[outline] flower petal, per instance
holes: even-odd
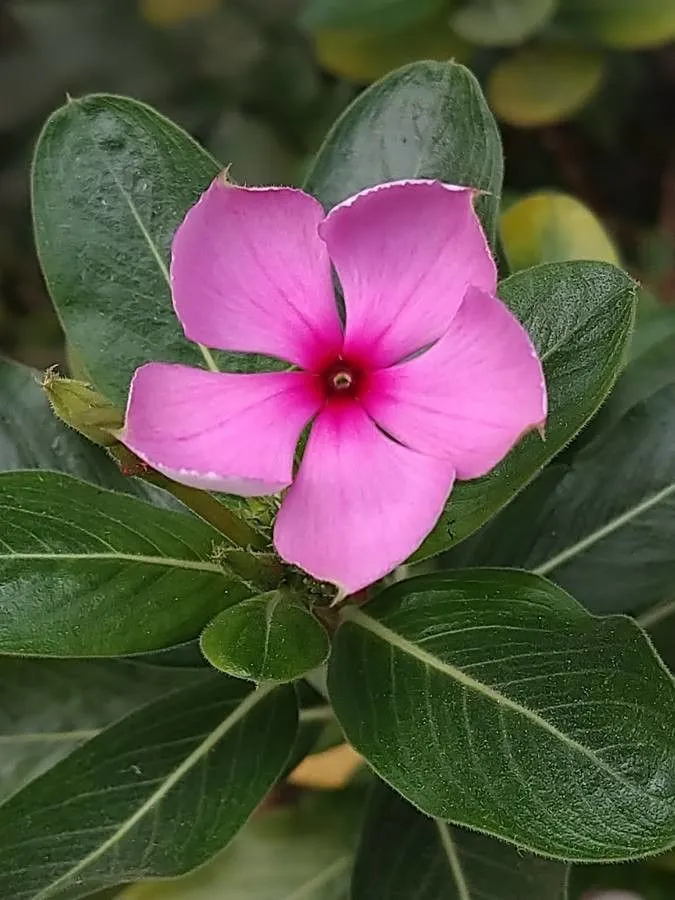
[[[494,292],[496,285],[496,270],[485,236],[473,207],[474,190],[429,181],[411,181],[386,184],[364,191],[334,208],[328,215],[319,230],[326,243],[344,290],[346,309],[346,354],[361,358],[376,366],[391,365],[437,340],[445,331],[459,307],[468,286],[472,284]]]
[[[313,426],[299,472],[284,500],[276,521],[274,540],[279,554],[287,561],[300,567],[316,578],[334,583],[347,593],[353,593],[382,577],[406,559],[422,542],[440,516],[454,481],[454,469],[448,462],[420,454],[398,444],[382,433],[356,402],[333,402],[322,411]]]
[[[206,346],[235,351],[264,353],[310,368],[321,365],[325,358],[335,355],[342,344],[342,334],[333,290],[329,257],[317,229],[325,214],[318,201],[301,191],[289,188],[246,188],[229,185],[218,177],[187,214],[175,235],[172,248],[171,277],[175,309],[187,337]]]
[[[498,463],[527,431],[544,425],[547,413],[547,394],[541,363],[526,331],[500,299],[475,288],[471,288],[446,334],[427,352],[398,366],[372,373],[362,402],[369,413],[383,428],[409,447],[453,461],[459,479],[470,479],[484,475]]]
[[[321,406],[322,398],[313,386],[313,377],[301,372],[242,375],[209,372],[180,365],[148,363],[137,370],[132,381],[125,426],[120,441],[151,466],[174,480],[191,486],[247,496],[257,496],[276,493],[291,483],[294,453],[301,431]]]

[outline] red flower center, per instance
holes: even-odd
[[[325,369],[322,374],[322,380],[327,397],[335,397],[354,398],[358,396],[363,386],[364,378],[364,372],[361,366],[349,360],[338,358]]]

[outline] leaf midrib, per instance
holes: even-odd
[[[154,809],[183,777],[211,751],[238,722],[248,714],[253,707],[276,688],[275,683],[260,686],[249,694],[173,771],[161,784],[141,805],[135,812],[120,824],[112,835],[98,847],[51,883],[33,896],[33,900],[48,900],[55,888],[65,884],[102,856],[112,847],[125,837],[145,816]]]
[[[17,732],[10,734],[0,733],[0,746],[8,746],[26,743],[69,743],[91,739],[102,733],[106,726],[98,728],[51,732]],[[334,717],[333,708],[328,705],[300,709],[298,717],[300,723],[319,722],[323,723],[331,721]]]
[[[555,569],[591,548],[597,543],[601,541],[663,501],[671,495],[675,495],[675,481],[654,494],[612,519],[604,525],[572,544],[531,571],[540,576],[547,575]]]
[[[196,570],[224,575],[224,570],[220,565],[206,561],[188,560],[170,557],[158,557],[127,553],[107,552],[84,553],[28,552],[0,553],[0,562],[7,561],[27,560],[36,561],[95,561],[112,560],[187,569]]]
[[[359,626],[391,646],[416,659],[425,666],[447,675],[464,687],[491,700],[501,707],[507,709],[528,720],[534,725],[550,734],[570,749],[582,756],[617,783],[640,796],[652,799],[651,795],[613,769],[591,750],[565,734],[537,713],[471,677],[458,668],[439,659],[357,608],[349,606],[343,610],[344,619]]]
[[[563,335],[541,353],[539,357],[542,364],[546,361],[562,347],[570,342],[575,335],[586,330],[587,323],[606,307],[608,308],[619,298],[629,292],[634,299],[637,287],[629,282],[624,286],[618,289],[609,297],[601,307],[595,307],[591,313],[580,321],[576,321],[574,327]],[[513,273],[500,283],[498,290],[513,279],[516,283],[521,273]],[[560,263],[544,263],[534,268],[541,268],[560,265]],[[626,314],[631,312],[631,305],[622,311],[624,319]],[[524,322],[526,328],[530,323]],[[508,306],[508,295],[506,301]]]
[[[91,138],[87,131],[90,145],[93,151],[103,162],[110,176],[113,180],[139,229],[157,265],[160,272],[168,287],[170,296],[172,295],[171,282],[169,272],[159,250],[156,246],[131,197],[121,182],[105,155]],[[198,343],[196,345],[201,353],[207,368],[211,371],[218,373],[219,369],[209,349]]]

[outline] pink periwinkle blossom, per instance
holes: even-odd
[[[122,441],[146,463],[175,480],[191,486],[246,496],[285,493],[274,527],[274,545],[282,558],[349,595],[383,577],[416,550],[437,522],[456,479],[474,479],[487,474],[528,430],[543,427],[548,406],[541,363],[524,328],[496,295],[496,268],[473,205],[474,190],[426,180],[394,182],[360,192],[326,214],[317,200],[296,188],[240,188],[217,178],[178,227],[172,246],[171,279],[175,310],[188,339],[210,348],[270,355],[293,364],[292,371],[254,374],[219,373],[176,364],[148,363],[135,371]],[[344,294],[345,322],[343,327],[334,295],[331,262]],[[296,476],[293,459],[301,433],[311,422],[311,430]]]

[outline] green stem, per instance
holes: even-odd
[[[136,456],[119,443],[108,448],[123,472],[127,472],[159,487],[173,495],[201,518],[210,524],[237,546],[245,549],[250,548],[262,550],[267,549],[266,539],[261,534],[236,515],[208,492],[183,485],[170,479],[157,471],[143,466]]]
[[[230,539],[233,543],[242,548],[251,547],[262,550],[267,548],[266,541],[262,535],[236,515],[208,492],[189,487],[175,482],[156,472],[151,471],[142,475],[144,479],[166,490],[172,494],[194,512]]]

